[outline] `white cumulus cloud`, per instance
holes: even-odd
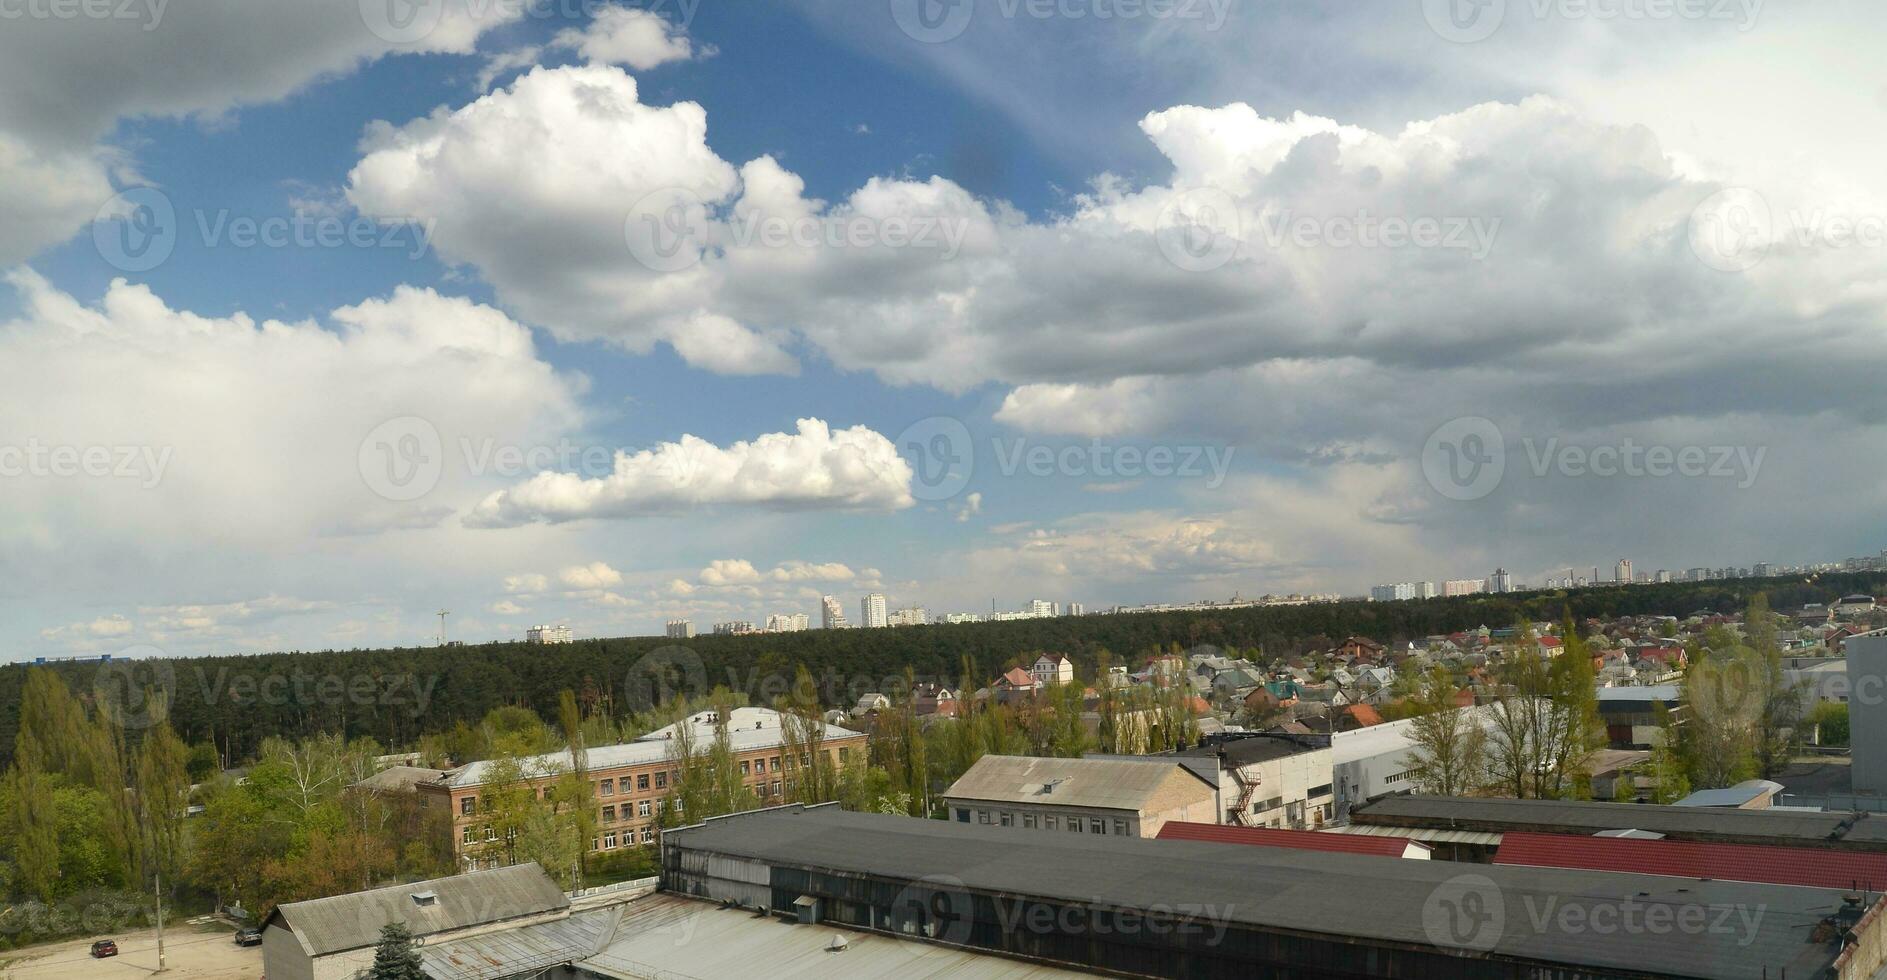
[[[556,523],[593,518],[626,518],[702,506],[741,505],[790,510],[815,509],[899,509],[911,506],[911,468],[885,436],[861,426],[834,431],[824,420],[801,419],[795,433],[772,433],[722,448],[692,435],[636,453],[618,453],[611,475],[592,479],[568,473],[545,472],[512,488],[491,494],[465,518],[474,527],[509,527],[538,522]]]

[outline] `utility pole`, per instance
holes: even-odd
[[[166,973],[166,963],[163,936],[163,916],[161,882],[161,872],[154,872],[154,895],[156,899],[157,939],[157,954],[158,964],[155,973]]]

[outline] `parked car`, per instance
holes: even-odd
[[[234,941],[236,945],[245,947],[262,945],[263,939],[261,932],[253,928],[245,928],[235,932]]]
[[[119,952],[114,940],[97,940],[91,945],[90,954],[93,958],[101,958],[117,956]]]

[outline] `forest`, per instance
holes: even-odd
[[[819,630],[750,636],[701,636],[682,644],[657,637],[591,639],[554,647],[511,643],[441,647],[253,654],[128,662],[59,664],[51,667],[82,700],[110,702],[136,743],[152,700],[168,704],[167,722],[184,744],[213,746],[225,765],[256,756],[270,738],[296,741],[324,734],[402,746],[460,723],[476,724],[496,708],[516,705],[553,718],[564,690],[574,690],[585,713],[629,715],[682,695],[698,698],[723,687],[755,703],[771,703],[785,694],[800,666],[809,670],[825,707],[848,706],[869,691],[897,692],[905,676],[955,685],[965,678],[979,684],[1043,651],[1064,652],[1087,677],[1100,659],[1137,665],[1152,650],[1210,645],[1271,658],[1327,647],[1353,634],[1393,645],[1428,635],[1527,621],[1742,610],[1759,590],[1778,611],[1854,593],[1879,594],[1887,573],[1844,574],[1559,590],[1381,603],[1356,601],[1313,605],[1121,614],[884,629]],[[26,668],[0,668],[0,765],[11,764]]]

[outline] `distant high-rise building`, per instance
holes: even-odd
[[[1658,569],[1655,574],[1655,583],[1670,583],[1673,579],[1672,574],[1669,570],[1663,569]]]
[[[1481,580],[1453,580],[1443,583],[1443,595],[1449,597],[1470,595],[1482,592],[1485,588],[1485,582]]]
[[[821,598],[822,627],[826,629],[841,629],[850,627],[849,622],[845,616],[839,599],[832,595],[826,595]]]
[[[1067,607],[1067,615],[1072,616],[1079,616],[1084,615],[1085,610],[1083,604],[1076,602],[1070,602]]]
[[[1057,604],[1048,600],[1035,599],[1031,601],[1027,611],[1030,616],[1040,618],[1053,617],[1057,615]]]
[[[1376,601],[1401,601],[1415,598],[1417,593],[1417,585],[1413,583],[1397,583],[1376,586],[1371,589],[1371,600]]]
[[[690,639],[695,637],[696,633],[693,623],[687,619],[669,620],[666,625],[666,637],[670,639]]]
[[[717,635],[744,635],[758,632],[751,621],[731,621],[714,624],[713,633]]]
[[[893,610],[889,617],[889,626],[916,626],[927,625],[932,621],[927,608],[920,606],[912,606]]]
[[[807,630],[809,623],[809,617],[804,613],[794,613],[790,614],[773,614],[769,616],[765,627],[767,632],[794,632]]]
[[[1432,581],[1424,581],[1417,584],[1416,597],[1422,599],[1430,599],[1435,598],[1440,594],[1438,584]]]
[[[1494,593],[1502,594],[1514,591],[1511,575],[1503,568],[1497,568],[1488,581],[1488,590]]]
[[[870,593],[861,600],[861,625],[866,628],[881,628],[889,625],[886,596],[881,593]]]
[[[984,617],[975,613],[959,612],[945,615],[944,622],[948,624],[976,623],[982,621]]]
[[[1767,562],[1757,562],[1752,567],[1752,574],[1756,577],[1769,577],[1772,575],[1771,564]]]
[[[1632,563],[1630,559],[1622,558],[1616,563],[1614,581],[1621,584],[1629,584],[1634,581]]]
[[[573,642],[571,629],[566,625],[543,625],[527,629],[526,643],[537,645],[568,644]]]

